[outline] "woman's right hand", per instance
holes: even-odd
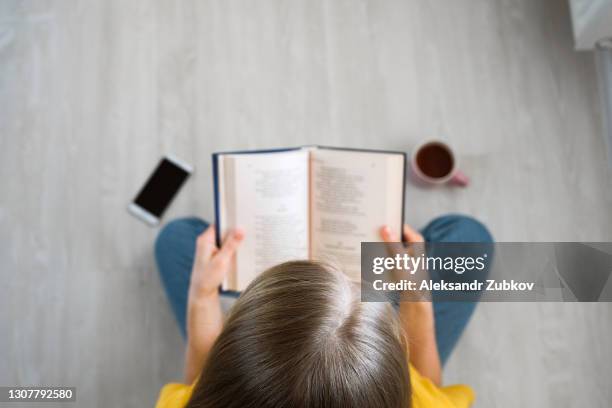
[[[380,231],[381,238],[387,245],[388,256],[393,257],[400,255],[406,254],[411,257],[418,257],[425,254],[425,241],[423,236],[416,230],[407,224],[403,224],[403,241],[387,226],[383,226]],[[404,280],[410,280],[418,283],[423,281],[429,279],[429,274],[425,266],[421,263],[417,270],[395,269],[390,277],[398,282]],[[425,290],[415,289],[401,292],[400,296],[401,302],[426,302],[430,301],[431,297],[429,292]]]
[[[407,224],[403,224],[403,236],[405,240],[409,243],[420,243],[424,242],[423,236],[416,230]],[[396,234],[392,232],[388,226],[383,226],[380,232],[381,238],[388,243],[399,242],[402,240]]]
[[[428,378],[436,385],[441,385],[441,365],[436,342],[434,312],[429,293],[416,291],[408,296],[401,296],[402,300],[399,307],[399,316],[409,341],[409,359],[411,364],[424,376]],[[404,240],[421,248],[424,238],[420,233],[408,225],[403,225]],[[390,245],[396,244],[401,240],[386,226],[381,229],[381,238]],[[412,276],[417,281],[428,278],[428,273],[426,269],[421,269]],[[410,248],[406,249],[391,245],[391,251],[397,253],[408,250],[410,253]],[[415,302],[412,296],[416,294],[418,298]]]

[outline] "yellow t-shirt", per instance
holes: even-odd
[[[469,407],[474,399],[474,394],[471,388],[465,385],[455,385],[439,387],[435,385],[428,379],[422,376],[410,365],[410,373],[412,389],[412,408],[460,408]],[[156,408],[184,408],[192,394],[194,385],[189,385],[172,383],[164,386],[160,393]]]

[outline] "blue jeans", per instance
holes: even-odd
[[[158,235],[155,245],[155,256],[163,285],[182,334],[186,336],[186,320],[187,298],[191,272],[194,258],[196,237],[208,227],[208,223],[198,218],[191,217],[174,220],[165,225]],[[435,324],[437,345],[442,363],[445,363],[465,328],[477,304],[473,302],[438,302],[434,300]],[[421,231],[427,242],[492,242],[491,234],[481,223],[472,218],[461,215],[447,215],[434,219]]]

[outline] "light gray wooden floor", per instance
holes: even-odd
[[[0,0],[0,280],[0,384],[77,385],[79,407],[142,407],[152,405],[161,384],[179,377],[182,365],[182,342],[170,314],[153,264],[152,245],[156,232],[130,217],[124,208],[162,153],[172,152],[197,165],[197,172],[170,210],[167,219],[186,214],[212,217],[210,153],[217,150],[312,144],[408,150],[423,138],[443,138],[455,145],[474,184],[467,189],[422,190],[410,185],[407,189],[407,221],[419,227],[438,214],[457,211],[475,215],[488,224],[498,240],[612,240],[612,189],[606,165],[593,56],[573,52],[568,8],[563,0],[470,0],[388,1],[384,0],[226,1],[177,0],[47,1]],[[475,386],[479,407],[606,407],[612,403],[612,304],[485,304],[479,308],[446,371],[446,381],[463,381]]]

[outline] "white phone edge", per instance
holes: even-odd
[[[194,172],[194,167],[191,165],[173,155],[169,154],[167,154],[162,158],[166,159],[190,174]]]
[[[146,223],[151,226],[158,226],[160,219],[143,208],[133,202],[128,205],[127,209],[130,213],[140,219]]]

